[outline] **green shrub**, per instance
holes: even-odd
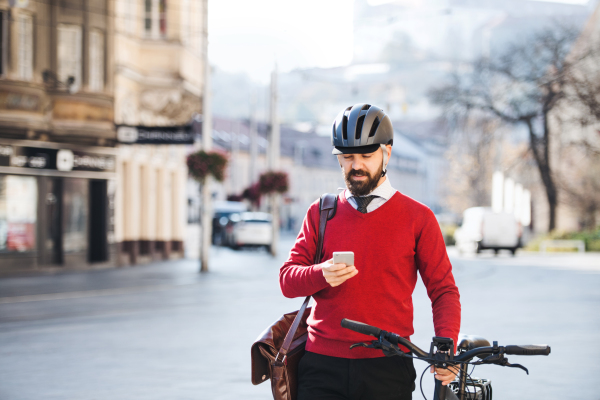
[[[446,246],[451,246],[455,245],[454,233],[458,227],[456,224],[440,224],[440,228],[442,232],[444,240]]]
[[[542,241],[547,240],[582,240],[585,244],[586,251],[600,251],[600,228],[594,231],[570,232],[551,232],[551,233],[539,236],[529,242],[525,248],[527,251],[539,251],[539,248]],[[559,251],[575,251],[575,249],[562,249]],[[549,251],[557,251],[557,249],[549,249]]]

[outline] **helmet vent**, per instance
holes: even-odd
[[[380,123],[380,120],[377,116],[374,121],[373,123],[368,137],[374,137],[378,127]]]
[[[333,131],[333,136],[335,140],[336,137],[336,126],[334,122],[332,129]]]
[[[362,111],[367,110],[372,106],[369,104],[365,104],[361,109]]]
[[[357,124],[355,134],[355,139],[358,140],[361,138],[361,135],[365,117],[364,115],[362,116],[360,116],[357,120]]]

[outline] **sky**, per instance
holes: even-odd
[[[319,67],[330,67],[350,64],[352,58],[353,44],[352,20],[353,16],[353,0],[304,0],[300,1],[286,0],[209,0],[209,55],[211,64],[229,72],[246,72],[252,79],[263,83],[267,83],[276,61],[280,72],[286,72],[296,68]]]
[[[209,55],[211,64],[226,72],[245,73],[253,80],[263,84],[269,81],[271,72],[277,62],[279,72],[287,72],[296,68],[331,67],[348,65],[352,61],[353,51],[353,0],[209,0]],[[376,5],[393,2],[403,4],[410,8],[420,8],[427,5],[428,0],[367,0],[370,5]],[[561,3],[578,4],[587,4],[589,0],[547,0]]]

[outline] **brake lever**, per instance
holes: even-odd
[[[525,371],[528,376],[529,374],[528,369],[522,365],[520,364],[512,364],[508,362],[508,359],[504,358],[503,358],[501,362],[498,364],[504,367],[508,367],[517,368],[521,369]]]
[[[493,354],[475,363],[471,363],[471,365],[494,364],[501,366],[506,367],[518,368],[523,370],[529,375],[528,369],[520,364],[513,364],[509,363],[507,358],[502,354]]]

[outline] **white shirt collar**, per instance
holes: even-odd
[[[370,193],[367,195],[372,195],[380,197],[387,201],[394,195],[396,191],[391,185],[387,176],[385,176],[384,182],[376,188]],[[347,200],[354,196],[347,188],[344,193],[344,195]]]

